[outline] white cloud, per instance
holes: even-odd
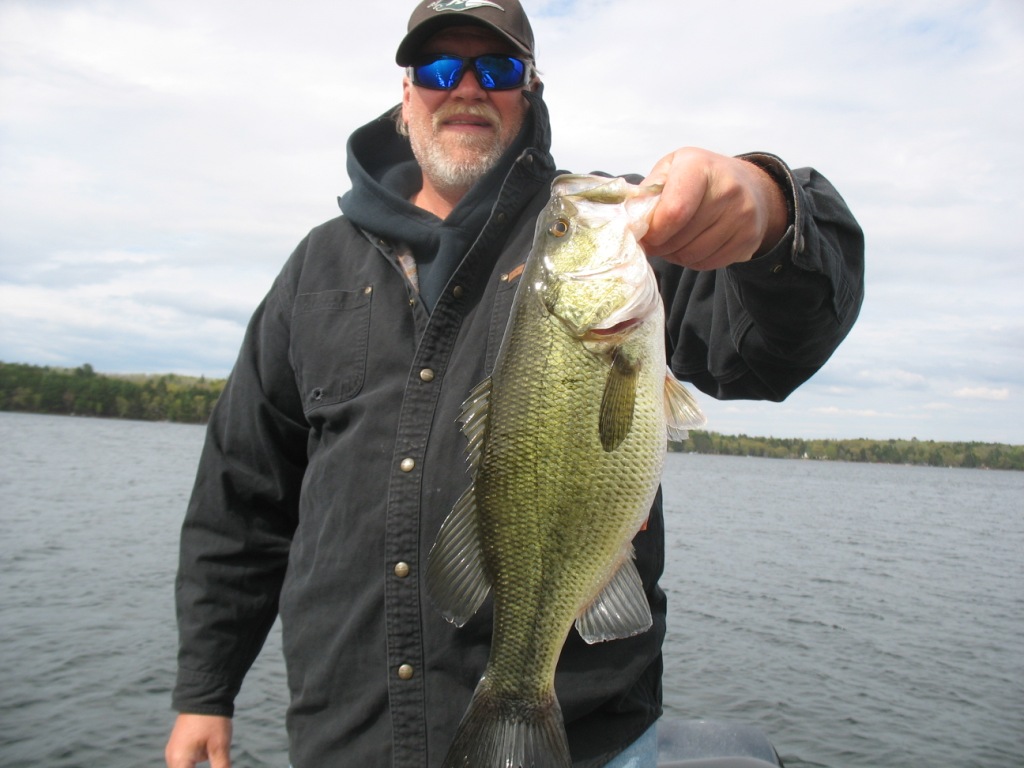
[[[858,381],[868,384],[894,387],[902,389],[923,389],[927,383],[926,377],[920,374],[898,369],[886,369],[862,370],[857,375]]]
[[[729,153],[766,148],[799,165],[814,165],[836,184],[864,225],[868,248],[867,303],[853,334],[822,371],[784,404],[708,402],[712,429],[753,434],[907,436],[1024,441],[1024,407],[1011,396],[1024,384],[1024,327],[1020,318],[1021,273],[1024,161],[1024,6],[1015,0],[839,0],[829,3],[795,0],[780,6],[744,0],[707,4],[590,2],[530,1],[554,124],[555,154],[561,168],[646,172],[663,153],[687,144]],[[345,141],[353,129],[399,100],[400,73],[392,57],[412,3],[383,3],[355,19],[350,6],[321,0],[300,3],[143,0],[130,3],[6,1],[0,4],[0,310],[0,359],[75,365],[90,361],[98,370],[197,371],[222,376],[231,366],[246,318],[295,244],[312,225],[337,214],[335,197],[346,190]]]
[[[971,387],[964,387],[953,392],[954,397],[970,400],[977,400],[999,402],[1010,400],[1010,392],[1009,388]]]

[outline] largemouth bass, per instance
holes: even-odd
[[[657,490],[668,437],[683,438],[686,429],[704,423],[699,407],[666,369],[664,344],[664,310],[653,272],[640,245],[661,187],[639,187],[617,178],[569,175],[554,180],[551,200],[541,215],[492,376],[472,391],[461,414],[474,480],[444,523],[428,558],[427,585],[431,598],[448,619],[461,627],[493,591],[494,621],[490,658],[445,761],[445,768],[569,767],[571,762],[564,725],[553,685],[558,657],[573,623],[589,643],[636,635],[651,628],[652,616],[633,557],[632,539],[644,523]]]

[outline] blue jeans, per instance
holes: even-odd
[[[658,756],[657,726],[653,726],[625,750],[606,764],[605,768],[656,768]]]

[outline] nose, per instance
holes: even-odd
[[[472,67],[467,67],[463,73],[459,81],[451,92],[454,97],[466,100],[477,100],[485,98],[486,94],[486,90],[481,86],[476,73]]]

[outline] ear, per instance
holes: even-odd
[[[408,123],[408,110],[411,102],[412,88],[412,84],[409,76],[403,77],[402,89],[402,116],[404,122]]]

